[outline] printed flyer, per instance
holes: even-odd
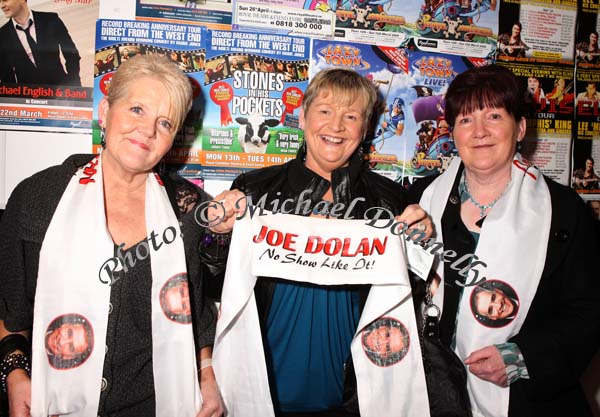
[[[600,91],[597,90],[600,88],[600,71],[580,68],[577,71],[577,89],[576,102],[577,138],[582,139],[600,140]]]
[[[396,0],[398,8],[404,11],[404,15],[407,21],[406,26],[410,32],[406,35],[408,40],[405,46],[428,52],[432,52],[482,58],[493,58],[496,48],[499,11],[497,0],[479,0],[475,1],[467,0],[411,0],[407,2],[401,2]]]
[[[583,197],[587,199],[598,199],[600,196],[600,170],[596,163],[600,160],[600,140],[576,139],[574,144],[573,153],[573,169],[571,181],[571,186]]]
[[[363,0],[359,1],[347,0],[342,1],[324,0],[253,0],[249,2],[234,2],[233,28],[239,28],[268,30],[286,34],[299,34],[321,39],[330,39],[333,34],[338,41],[371,44],[381,46],[396,46],[407,45],[427,51],[477,57],[491,57],[495,54],[498,18],[497,0],[462,1],[446,0]]]
[[[580,0],[577,19],[578,20],[575,50],[577,67],[587,69],[600,69],[600,50],[598,42],[598,33],[600,29],[600,21],[599,17],[600,9],[600,0]]]
[[[383,99],[380,110],[381,117],[373,133],[369,158],[373,171],[399,182],[404,178],[420,177],[440,173],[447,167],[456,151],[444,115],[444,92],[456,75],[475,65],[484,65],[487,60],[421,52],[414,52],[404,48],[385,47],[315,40],[313,44],[311,74],[315,74],[324,68],[333,67],[343,67],[357,71],[376,85]]]
[[[573,152],[573,171],[571,185],[575,190],[583,195],[600,195],[600,178],[598,174],[599,170],[595,163],[600,157],[600,93],[597,89],[600,85],[600,71],[590,68],[590,64],[577,69],[576,122],[576,137]]]
[[[91,132],[92,106],[93,64],[94,36],[90,30],[98,16],[98,0],[57,0],[43,3],[17,2],[10,7],[2,7],[3,12],[0,17],[0,38],[4,40],[0,48],[0,129],[87,133]],[[28,32],[32,40],[18,36],[14,23],[22,12],[33,15],[35,24]]]
[[[334,33],[335,23],[335,16],[334,11],[311,8],[309,4],[304,5],[304,0],[299,1],[295,0],[254,1],[248,2],[235,1],[233,8],[233,30],[252,30],[265,31],[284,34],[325,38],[332,37]]]
[[[205,73],[202,85],[206,100],[205,114],[202,129],[193,145],[192,152],[198,150],[198,159],[194,161],[201,165],[204,178],[231,180],[244,171],[283,163],[294,158],[302,143],[303,134],[299,126],[299,116],[303,95],[308,83],[308,76],[310,43],[308,38],[267,33],[211,30],[208,34]]]
[[[497,60],[507,62],[557,63],[567,65],[574,65],[574,50],[575,44],[573,36],[575,31],[577,16],[577,0],[503,0],[501,4],[502,16],[499,23],[499,29],[497,53]]]
[[[531,107],[531,113],[528,119],[527,135],[523,144],[522,154],[530,161],[541,169],[542,173],[567,186],[569,182],[570,151],[574,125],[575,109],[573,67],[532,64],[517,64],[500,61],[499,63],[507,67],[527,85],[526,99]]]
[[[94,69],[94,91],[93,142],[95,151],[101,142],[101,131],[98,125],[98,107],[101,100],[107,95],[113,73],[123,62],[138,54],[151,54],[167,56],[187,74],[192,84],[194,97],[192,108],[175,140],[174,146],[167,155],[166,162],[176,164],[180,174],[198,184],[201,182],[200,168],[193,161],[188,164],[187,159],[198,159],[198,151],[190,148],[202,123],[204,99],[200,86],[203,81],[206,52],[205,44],[206,30],[199,26],[154,22],[123,20],[98,20],[96,27],[96,47]]]
[[[136,18],[142,20],[170,22],[176,23],[201,24],[209,28],[225,30],[231,29],[231,22],[232,10],[230,0],[136,0]]]

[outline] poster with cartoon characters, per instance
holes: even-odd
[[[322,39],[329,39],[333,36],[339,41],[371,44],[381,46],[408,46],[430,52],[444,53],[475,57],[491,57],[495,54],[498,20],[497,0],[341,0],[267,0],[263,1],[252,0],[233,3],[233,27],[274,31],[287,34],[300,34]]]
[[[202,166],[203,178],[231,180],[244,171],[283,163],[295,157],[303,139],[303,134],[299,126],[299,117],[302,100],[308,81],[310,41],[306,38],[267,33],[220,31],[208,31],[205,71],[202,87],[206,101],[202,130],[197,135],[192,150],[198,150],[198,163]]]
[[[483,58],[491,58],[495,55],[499,12],[497,0],[411,0],[397,4],[405,11],[404,15],[407,21],[406,27],[409,31],[405,46],[423,51]]]
[[[501,5],[502,14],[499,23],[497,54],[497,60],[507,62],[532,62],[544,64],[553,63],[568,65],[574,65],[574,36],[577,18],[577,0],[555,0],[551,2],[540,0],[502,0]]]
[[[511,69],[513,73],[521,79],[523,84],[527,86],[525,100],[529,103],[531,111],[527,119],[527,131],[521,152],[528,160],[540,168],[543,174],[565,185],[569,184],[570,153],[574,126],[575,98],[574,72],[572,67],[553,65],[525,64],[508,63],[500,60],[499,64]]]
[[[136,0],[136,18],[142,20],[182,23],[201,24],[208,28],[226,30],[231,29],[232,15],[231,0]]]
[[[404,48],[399,48],[314,40],[313,45],[311,75],[329,67],[342,67],[355,70],[375,84],[379,90],[382,101],[380,110],[381,116],[373,132],[369,160],[373,170],[395,181],[436,174],[444,170],[456,153],[444,115],[444,94],[449,84],[456,75],[475,65],[483,65],[488,61],[481,59],[471,59],[450,55],[410,51]]]
[[[200,86],[204,79],[204,68],[206,56],[205,40],[206,36],[206,29],[198,26],[127,20],[98,20],[96,27],[96,50],[94,60],[94,94],[93,135],[94,152],[98,149],[102,140],[102,132],[98,124],[98,107],[100,102],[107,94],[114,71],[124,62],[137,54],[152,54],[167,56],[180,67],[188,76],[193,87],[194,98],[192,107],[180,131],[176,136],[173,147],[165,157],[166,163],[175,164],[182,175],[198,184],[201,180],[200,168],[197,164],[198,151],[190,148],[202,123],[204,100]]]

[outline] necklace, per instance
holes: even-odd
[[[499,200],[503,195],[510,181],[506,184],[503,190],[498,197],[491,202],[485,205],[480,204],[472,195],[469,190],[467,181],[464,173],[460,183],[459,192],[461,196],[461,202],[464,202],[468,198],[471,202],[473,204],[480,210],[480,214],[481,218],[485,218],[487,210],[492,208]],[[464,199],[463,195],[468,197]]]

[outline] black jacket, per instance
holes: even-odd
[[[39,84],[81,86],[80,75],[80,55],[61,18],[55,13],[33,11],[37,44],[37,51],[34,55],[36,62],[36,66],[31,62],[24,49],[17,35],[16,30],[11,19],[0,29],[0,55],[3,61],[0,65],[0,83],[15,83],[22,84],[26,83]],[[62,64],[60,57],[61,53],[65,60],[65,68]]]
[[[251,198],[254,205],[266,194],[264,209],[274,211],[287,199],[291,200],[283,209],[292,209],[292,214],[303,215],[304,202],[312,209],[320,201],[331,185],[333,193],[334,204],[343,203],[345,208],[341,213],[348,214],[355,219],[363,219],[368,209],[374,207],[385,208],[395,215],[400,214],[407,205],[405,191],[402,186],[367,169],[366,165],[360,161],[357,155],[353,156],[349,165],[338,169],[332,173],[331,182],[323,178],[304,166],[304,153],[300,151],[297,157],[285,164],[256,170],[238,176],[233,183],[231,189],[238,189]],[[259,279],[256,284],[255,291],[260,316],[263,320],[267,317],[274,289],[274,279]],[[361,299],[364,304],[369,287],[362,286],[366,290],[361,292]],[[301,209],[294,212],[300,202]],[[347,213],[347,208],[353,208]]]
[[[580,386],[579,378],[600,345],[600,282],[595,265],[600,251],[592,217],[580,197],[572,190],[545,177],[551,195],[551,207],[540,207],[540,210],[552,210],[550,236],[549,241],[539,243],[547,246],[545,266],[535,296],[519,333],[508,341],[517,344],[523,354],[530,378],[517,380],[510,387],[509,417],[590,416],[589,407]],[[475,243],[460,218],[460,199],[458,193],[459,173],[451,192],[441,221],[444,239],[444,249],[455,249],[459,253],[474,253]],[[452,283],[459,275],[445,263],[445,290],[444,311],[440,325],[442,341],[449,346],[454,331],[459,292]],[[411,201],[418,202],[424,190],[435,178],[425,178],[415,183],[410,191]],[[523,247],[523,256],[527,256],[527,248]],[[506,262],[520,262],[516,259]]]
[[[299,202],[302,207],[296,214],[309,215],[310,211],[304,209],[306,203],[312,210],[319,202],[331,186],[333,192],[334,204],[343,203],[345,208],[342,212],[356,219],[364,218],[365,212],[372,207],[385,208],[395,215],[400,214],[407,205],[405,192],[401,185],[370,171],[356,154],[352,157],[349,165],[338,169],[332,173],[331,182],[319,176],[304,166],[304,152],[300,151],[296,158],[283,165],[269,167],[242,174],[235,180],[231,188],[239,190],[251,197],[254,205],[266,194],[264,209],[274,211],[274,203],[278,208],[285,199],[292,199],[284,207],[285,211],[290,214],[287,210],[295,211]],[[256,281],[255,293],[261,324],[266,322],[273,295],[276,280],[271,278],[262,278]],[[347,363],[344,387],[345,409],[349,415],[358,415],[358,405],[356,393],[356,381],[351,363]],[[368,294],[369,286],[364,285],[356,287],[360,291],[361,305],[361,312]],[[303,210],[309,213],[302,214]]]

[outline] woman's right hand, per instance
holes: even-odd
[[[240,190],[230,190],[224,191],[216,196],[213,201],[208,204],[206,212],[206,217],[208,220],[208,227],[212,232],[222,234],[231,232],[235,221],[237,217],[244,214],[246,210],[246,197]]]
[[[31,393],[31,379],[23,369],[16,369],[9,373],[6,381],[7,386],[9,409],[9,417],[30,417]]]

